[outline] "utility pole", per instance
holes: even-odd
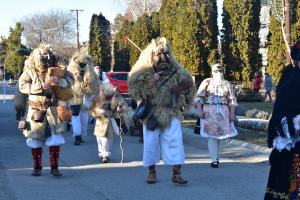
[[[39,30],[39,42],[41,45],[42,41],[42,32],[40,28]]]
[[[76,13],[77,28],[77,46],[78,52],[80,50],[80,46],[79,35],[79,12],[81,11],[85,11],[83,10],[78,9],[69,10],[72,12],[75,11]]]
[[[290,0],[285,0],[285,25],[286,39],[289,46],[290,46],[291,43],[291,39],[290,34],[291,36],[290,27]],[[285,51],[287,52],[287,59],[289,64],[291,63],[290,54],[289,56],[289,51]]]

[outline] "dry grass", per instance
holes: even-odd
[[[238,104],[243,107],[247,109],[245,110],[250,110],[255,109],[265,111],[269,113],[272,113],[273,108],[274,104],[273,102],[239,102]]]
[[[250,143],[256,144],[262,146],[267,147],[267,137],[268,133],[263,131],[257,131],[245,129],[237,127],[238,133],[239,133],[238,136],[235,137],[235,139],[237,139]]]
[[[236,139],[262,146],[267,147],[267,132],[261,131],[250,130],[237,127],[238,133],[239,133],[238,136],[234,137],[234,139]],[[195,123],[196,125],[196,120],[184,120],[183,123],[183,127],[194,129]]]

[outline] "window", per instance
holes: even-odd
[[[122,80],[127,81],[128,77],[128,74],[113,74],[112,77],[117,80]]]

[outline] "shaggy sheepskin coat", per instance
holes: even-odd
[[[45,139],[48,125],[55,130],[55,133],[62,133],[64,130],[63,123],[59,119],[57,115],[56,108],[57,105],[66,105],[67,102],[59,101],[54,94],[51,89],[46,91],[42,87],[42,83],[45,81],[47,70],[42,67],[41,60],[41,55],[46,53],[50,53],[51,51],[50,47],[46,45],[42,44],[39,48],[33,50],[31,54],[28,59],[28,63],[24,70],[19,79],[19,88],[21,92],[28,95],[29,104],[27,113],[26,120],[28,124],[28,128],[23,131],[25,137],[37,139]],[[65,73],[64,77],[58,79],[58,86],[64,88],[70,87],[73,82],[72,74]],[[42,123],[33,121],[32,119],[34,112],[41,110],[46,111],[46,116]],[[48,99],[46,96],[46,92],[52,96],[51,101],[51,106],[44,106]]]
[[[114,133],[112,124],[110,118],[120,118],[120,117],[124,118],[125,114],[128,109],[127,103],[126,102],[122,96],[117,92],[116,88],[109,84],[104,84],[100,86],[98,96],[93,100],[92,105],[89,111],[92,116],[96,118],[96,121],[94,133],[95,136],[106,137],[113,137]]]
[[[144,100],[152,105],[152,112],[159,124],[159,128],[164,129],[170,125],[172,118],[177,118],[182,120],[185,112],[189,110],[189,107],[193,104],[193,100],[195,91],[195,86],[191,74],[187,71],[177,62],[172,54],[170,46],[165,37],[155,39],[144,49],[135,65],[133,67],[129,74],[128,87],[129,85],[129,92],[137,102]],[[169,61],[170,74],[166,76],[161,76],[158,81],[154,80],[154,71],[153,66],[160,63],[155,63],[155,56],[167,51],[170,55]],[[176,98],[175,106],[174,103],[174,95]],[[147,124],[147,118],[143,121]]]
[[[74,95],[70,102],[70,105],[82,105],[83,101],[84,95],[91,96],[96,95],[100,83],[96,74],[94,71],[94,65],[92,59],[86,52],[83,48],[80,52],[75,53],[71,59],[67,69],[73,76],[75,81],[72,87],[74,94],[72,95]]]

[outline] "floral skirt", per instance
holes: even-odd
[[[208,138],[223,139],[231,137],[236,136],[238,133],[234,125],[234,124],[229,122],[229,109],[227,105],[211,105],[207,104],[203,106],[204,117],[205,118],[200,120],[200,132],[201,136]]]

